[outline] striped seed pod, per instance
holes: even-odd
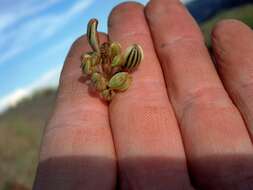
[[[110,80],[108,84],[109,88],[114,90],[123,91],[127,90],[129,87],[132,81],[132,77],[126,72],[118,72],[120,73],[116,73]]]
[[[116,93],[112,90],[110,89],[107,89],[103,90],[100,94],[100,95],[103,99],[107,101],[111,101],[113,97],[115,94]]]
[[[98,91],[102,91],[106,89],[107,87],[107,81],[101,74],[97,73],[93,73],[91,79],[91,81],[94,86]]]
[[[139,65],[142,60],[144,56],[143,51],[140,45],[136,44],[135,44],[131,46],[127,48],[127,49],[124,55],[124,61],[125,59],[124,67],[129,70],[134,70]]]
[[[112,42],[110,45],[110,56],[112,59],[116,56],[121,54],[121,45],[117,42]]]
[[[99,37],[97,32],[98,20],[96,19],[91,19],[88,24],[87,29],[87,35],[88,41],[93,50],[99,54],[100,54],[100,46]]]

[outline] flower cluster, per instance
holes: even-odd
[[[132,78],[129,73],[137,68],[143,58],[143,52],[141,46],[137,44],[134,44],[127,48],[125,52],[122,52],[121,45],[117,42],[112,42],[108,41],[102,44],[100,44],[99,38],[97,30],[98,22],[96,19],[91,19],[88,24],[87,31],[87,38],[90,45],[93,51],[84,54],[81,59],[81,68],[84,76],[89,78],[91,84],[99,93],[102,99],[107,101],[111,101],[115,93],[124,91],[128,89],[132,81]]]

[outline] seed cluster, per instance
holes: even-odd
[[[132,78],[129,73],[137,68],[144,56],[143,51],[140,45],[134,44],[127,48],[125,52],[123,52],[120,43],[116,42],[112,42],[108,41],[102,44],[100,42],[97,30],[98,22],[96,19],[91,19],[88,24],[87,29],[87,36],[88,42],[91,47],[93,51],[85,53],[81,58],[81,68],[83,73],[85,77],[88,77],[90,83],[99,93],[101,98],[107,101],[111,101],[116,92],[122,92],[128,89],[132,81]]]

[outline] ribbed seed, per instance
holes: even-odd
[[[89,54],[85,54],[84,56],[83,54],[81,66],[83,74],[88,75],[90,75],[92,72],[92,61],[91,57],[92,58]]]
[[[124,57],[122,55],[118,55],[113,58],[111,66],[113,67],[117,67],[123,65],[124,63]]]
[[[102,91],[106,89],[107,87],[107,82],[106,80],[101,74],[97,73],[93,73],[91,79],[91,80],[95,87],[98,91]]]
[[[87,35],[88,41],[93,50],[99,54],[100,54],[100,46],[99,37],[97,32],[98,20],[96,19],[91,19],[88,24],[87,29]]]
[[[110,46],[110,56],[112,60],[115,56],[122,54],[121,53],[121,45],[117,42],[112,42]]]
[[[124,67],[128,69],[129,70],[134,70],[139,65],[143,58],[144,57],[142,48],[140,48],[142,47],[136,44],[135,44],[131,46],[127,48],[127,49],[124,55],[124,61],[125,59]]]
[[[89,55],[91,55],[92,66],[94,66],[98,64],[99,64],[100,60],[101,61],[100,57],[97,52],[93,52]]]
[[[112,89],[122,91],[124,91],[128,89],[131,83],[132,79],[132,77],[126,72],[118,72],[120,73],[116,73],[110,80],[108,84],[108,86]]]

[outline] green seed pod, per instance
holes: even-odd
[[[89,75],[92,74],[92,63],[91,56],[89,54],[85,54],[83,57],[81,65],[82,71],[85,75]]]
[[[90,52],[83,54],[81,58],[82,62],[83,65],[86,61],[86,60],[91,58]]]
[[[126,72],[118,72],[120,73],[116,73],[110,80],[108,84],[109,87],[114,90],[124,91],[128,89],[132,81],[132,77]]]
[[[101,74],[97,73],[93,73],[91,79],[92,83],[94,86],[98,91],[102,91],[106,89],[107,87],[107,81]]]
[[[113,97],[115,94],[115,92],[114,91],[110,89],[105,89],[107,90],[103,90],[100,94],[100,95],[103,99],[107,101],[111,101]]]
[[[91,55],[92,66],[94,66],[98,64],[102,61],[100,58],[100,57],[97,52],[93,52],[89,54]]]
[[[127,49],[124,55],[124,61],[125,59],[124,67],[129,70],[134,70],[139,65],[142,60],[144,56],[143,51],[140,45],[135,44],[131,46],[127,48]]]
[[[98,20],[96,19],[91,19],[88,24],[87,29],[87,35],[88,41],[93,50],[99,54],[100,54],[100,46],[99,37],[97,32]]]
[[[110,56],[112,59],[116,56],[121,54],[121,45],[117,42],[112,42],[110,46]]]
[[[111,66],[114,67],[120,66],[124,64],[124,56],[120,55],[118,55],[114,57],[112,62]]]

